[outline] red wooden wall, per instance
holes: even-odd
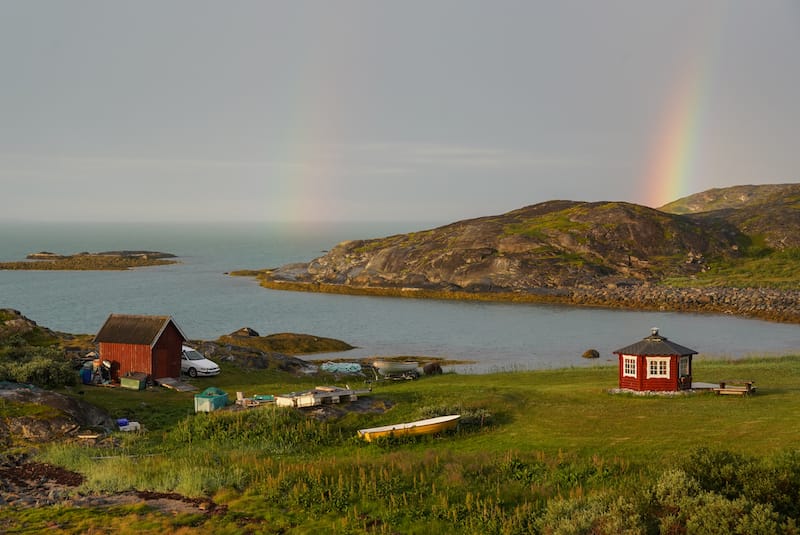
[[[679,377],[679,361],[680,357],[673,355],[669,357],[670,374],[668,378],[647,378],[647,362],[645,356],[636,356],[637,366],[637,377],[633,377],[623,376],[624,370],[624,359],[625,355],[619,354],[618,376],[619,380],[619,388],[640,391],[676,391],[681,389]]]
[[[109,360],[112,364],[112,379],[117,380],[129,372],[142,372],[147,374],[150,379],[169,377],[180,378],[181,347],[184,340],[177,328],[170,322],[152,348],[148,345],[100,342],[99,347],[101,360]]]
[[[112,380],[118,380],[120,376],[124,375],[128,372],[143,372],[149,375],[152,375],[152,361],[150,347],[146,345],[101,342],[99,345],[100,359],[112,362]]]
[[[170,322],[167,327],[157,341],[153,348],[153,378],[173,377],[180,378],[181,354],[181,350],[184,339],[175,326]]]

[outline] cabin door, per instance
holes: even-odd
[[[164,348],[156,348],[154,352],[153,379],[156,379],[168,377],[173,377],[169,364],[169,351]]]

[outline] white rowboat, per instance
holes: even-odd
[[[457,426],[460,415],[449,415],[411,422],[358,430],[358,436],[369,442],[382,437],[390,437],[411,436],[437,433],[453,429]]]
[[[383,360],[379,359],[372,362],[372,366],[382,375],[397,375],[415,371],[419,367],[419,363],[415,361],[401,361]]]

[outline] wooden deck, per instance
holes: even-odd
[[[196,391],[198,389],[195,386],[181,381],[177,379],[169,377],[155,379],[154,383],[163,387],[174,390],[184,392],[192,391]]]
[[[720,383],[718,388],[713,388],[712,391],[719,395],[738,395],[740,396],[751,395],[756,392],[756,388],[754,385],[754,381],[725,381]]]

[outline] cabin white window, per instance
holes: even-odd
[[[623,356],[623,377],[637,377],[637,358],[634,356]]]
[[[647,357],[647,378],[670,378],[670,357]]]
[[[684,356],[680,358],[680,376],[690,376],[690,360],[688,356]]]

